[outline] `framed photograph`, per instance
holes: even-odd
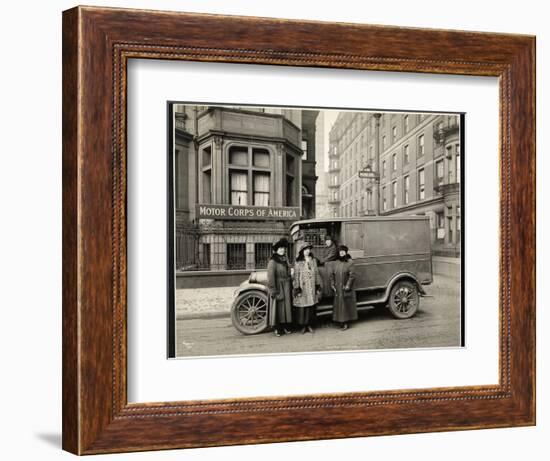
[[[461,213],[464,213],[463,176],[464,113],[428,113],[197,104],[169,102],[169,138],[167,165],[173,170],[168,176],[168,227],[169,295],[169,353],[170,358],[380,349],[465,347],[462,261],[464,257]],[[286,289],[279,293],[280,278],[276,269],[288,268]],[[276,338],[298,332],[294,337],[281,340],[262,334],[270,330]],[[341,336],[330,330],[346,331],[354,326],[353,331]],[[277,302],[277,294],[283,295],[283,302]]]
[[[527,36],[103,8],[79,7],[63,12],[63,449],[78,454],[86,454],[533,425],[535,414],[535,38]]]

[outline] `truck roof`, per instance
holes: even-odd
[[[328,223],[340,222],[367,221],[391,221],[414,220],[429,220],[429,216],[410,215],[405,216],[373,216],[353,217],[319,218],[296,221],[293,223],[291,227],[299,225],[309,224]]]

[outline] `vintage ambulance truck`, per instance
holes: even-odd
[[[399,319],[406,319],[414,316],[419,307],[421,297],[427,295],[424,286],[432,283],[432,257],[429,218],[422,216],[410,216],[390,217],[375,216],[369,217],[318,219],[303,220],[293,223],[290,229],[290,236],[293,243],[304,240],[312,244],[314,255],[323,257],[325,235],[330,235],[340,244],[345,244],[349,249],[349,253],[353,259],[356,277],[355,284],[358,308],[387,307],[393,316]],[[256,334],[266,331],[269,305],[266,283],[267,279],[267,271],[256,271],[236,289],[231,309],[232,324],[243,334]],[[329,284],[326,266],[320,266],[320,272],[323,283],[323,296],[317,308],[317,313],[322,313],[332,310],[332,292]],[[290,250],[289,259],[292,265],[294,253]]]

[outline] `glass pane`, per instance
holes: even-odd
[[[268,206],[269,204],[270,177],[271,175],[264,173],[254,173],[254,205],[259,206]]]
[[[235,165],[248,166],[248,151],[246,147],[240,147],[236,146],[230,148],[229,155],[229,160],[230,164]]]
[[[263,149],[254,149],[253,152],[253,163],[255,167],[269,168],[270,166],[270,162],[269,153],[267,150]]]
[[[248,189],[247,184],[247,172],[234,172],[230,172],[231,194],[231,204],[238,205],[247,205],[247,193]]]

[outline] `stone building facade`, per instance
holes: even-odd
[[[291,223],[297,219],[313,217],[315,210],[315,135],[317,111],[276,108],[262,108],[223,106],[192,106],[175,104],[173,108],[174,164],[174,178],[176,221],[176,269],[182,271],[202,270],[217,271],[247,271],[265,267],[271,254],[271,244],[286,234]]]
[[[432,247],[435,254],[453,256],[460,255],[461,229],[460,186],[461,176],[460,116],[455,114],[342,112],[338,117],[329,134],[329,202],[334,216],[389,215],[415,214],[429,216],[432,236]],[[366,168],[372,173],[367,180],[359,176]]]

